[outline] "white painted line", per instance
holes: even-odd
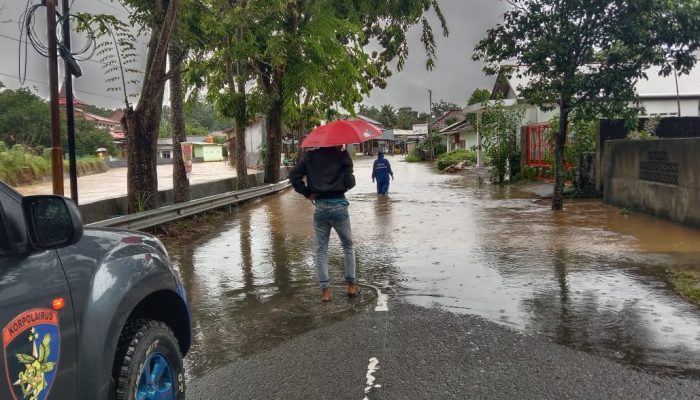
[[[366,379],[365,396],[363,400],[369,400],[368,395],[372,389],[377,388],[381,388],[381,385],[375,383],[376,379],[373,374],[380,368],[378,366],[379,362],[377,358],[374,357],[369,359],[368,371],[366,375]]]
[[[385,293],[384,295],[380,290],[377,290],[377,306],[375,307],[375,311],[378,312],[388,312],[388,297]]]

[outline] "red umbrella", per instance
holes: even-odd
[[[311,131],[304,141],[302,142],[301,147],[331,147],[339,145],[359,143],[379,137],[384,133],[374,125],[362,120],[338,120],[318,127]]]

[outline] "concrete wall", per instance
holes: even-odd
[[[603,163],[603,156],[605,153],[607,142],[613,140],[624,139],[630,130],[625,124],[624,120],[601,120],[598,127],[596,150],[596,190],[603,193],[604,185],[605,166]],[[700,137],[700,117],[674,117],[674,118],[662,118],[657,130],[657,136],[662,139],[681,138],[691,138]],[[646,121],[646,119],[639,119],[639,129],[641,129]]]
[[[89,203],[85,203],[79,205],[83,220],[85,224],[104,220],[127,214],[127,204],[126,197],[120,197]],[[237,178],[235,177],[229,179],[225,179],[192,185],[190,187],[192,199],[196,199],[237,190]],[[174,204],[174,191],[171,189],[159,192],[161,205]],[[248,178],[250,186],[259,186],[264,184],[264,173],[260,172],[255,174],[249,174]],[[280,171],[280,179],[286,179],[291,168],[289,167],[283,167]]]
[[[631,209],[644,212],[684,224],[700,227],[700,156],[700,137],[686,139],[665,139],[640,141],[616,140],[607,142],[603,163],[605,170],[604,198],[606,202]]]

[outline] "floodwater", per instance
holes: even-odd
[[[641,214],[627,215],[597,200],[567,201],[565,212],[551,212],[548,201],[539,200],[515,187],[490,185],[474,175],[437,175],[426,164],[404,163],[399,156],[389,157],[396,176],[387,197],[376,195],[370,179],[371,159],[356,160],[357,187],[349,193],[351,219],[355,241],[359,280],[381,288],[387,293],[420,305],[441,307],[454,312],[476,314],[529,334],[543,335],[562,344],[607,357],[656,373],[700,376],[700,307],[686,301],[671,289],[663,276],[666,268],[700,269],[700,232]],[[336,284],[336,296],[330,305],[321,305],[313,268],[312,204],[289,189],[281,194],[247,204],[211,225],[209,232],[196,238],[167,241],[173,261],[183,277],[191,301],[195,335],[193,349],[187,359],[189,373],[194,378],[237,358],[270,348],[287,338],[359,312],[374,299],[367,289],[363,298],[350,301],[342,296],[342,252],[336,235],[331,242],[331,278]]]

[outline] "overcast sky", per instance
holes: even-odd
[[[435,17],[431,16],[437,43],[437,58],[435,67],[431,72],[425,69],[425,55],[420,40],[420,27],[416,27],[409,32],[409,57],[403,70],[394,74],[389,80],[387,89],[375,89],[365,103],[376,105],[389,104],[398,107],[409,106],[424,112],[428,107],[428,89],[432,90],[434,103],[442,99],[464,106],[472,90],[481,87],[491,89],[495,78],[483,75],[482,65],[471,61],[474,44],[484,36],[486,30],[500,21],[506,2],[499,0],[440,0],[442,10],[447,19],[450,35],[446,38],[442,36],[440,27]],[[18,76],[24,75],[24,54],[19,58],[18,47],[19,30],[18,23],[27,3],[21,0],[0,0],[0,79],[9,89],[21,86]],[[81,65],[84,75],[74,83],[76,97],[88,103],[111,108],[122,106],[119,92],[107,92],[104,74],[99,63],[85,60]],[[47,62],[29,46],[27,54],[25,86],[34,87],[44,96],[48,96]],[[126,13],[119,4],[106,0],[75,0],[73,9],[79,11],[112,13],[120,17],[125,17]],[[45,14],[40,10],[36,15],[37,33],[45,38]]]

